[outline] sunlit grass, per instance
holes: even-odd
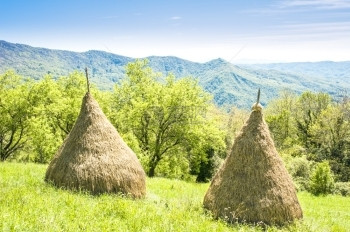
[[[153,231],[262,231],[263,228],[250,225],[228,224],[222,221],[213,220],[209,214],[202,209],[202,201],[209,184],[198,184],[160,178],[147,179],[147,195],[145,199],[139,200],[133,200],[117,195],[109,195],[93,196],[83,193],[76,193],[55,188],[47,184],[43,180],[47,165],[8,163],[0,163],[0,231]],[[272,231],[350,231],[350,198],[338,196],[315,197],[307,193],[299,193],[298,196],[304,212],[304,220],[283,228],[269,227],[264,230]]]

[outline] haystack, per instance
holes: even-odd
[[[295,188],[293,182],[276,150],[267,125],[263,118],[262,109],[261,105],[257,102],[253,106],[251,114],[235,140],[231,150],[223,164],[214,177],[204,199],[204,207],[212,212],[215,218],[219,217],[230,222],[237,222],[260,223],[282,225],[292,221],[303,217],[302,210],[298,201]]]
[[[46,182],[51,182],[56,186],[68,189],[88,191],[93,194],[110,193],[122,193],[135,198],[140,198],[144,196],[146,192],[145,181],[145,173],[139,161],[133,151],[127,145],[113,126],[108,120],[100,108],[98,104],[88,91],[83,99],[80,113],[71,132],[65,140],[48,167],[45,178]]]

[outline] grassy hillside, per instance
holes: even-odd
[[[228,224],[223,221],[213,220],[210,215],[203,210],[202,203],[208,184],[187,183],[183,181],[155,178],[147,180],[147,195],[145,199],[135,201],[116,195],[91,196],[83,193],[76,193],[54,188],[43,181],[46,165],[12,163],[0,163],[0,231],[7,231],[148,231],[237,231],[264,231],[261,227],[237,224]],[[268,227],[266,231],[350,231],[350,198],[337,196],[315,197],[301,191],[298,195],[304,212],[304,220],[284,228]]]
[[[197,63],[170,56],[166,57],[147,56],[151,68],[164,74],[173,73],[178,79],[189,75],[197,79],[200,85],[214,96],[214,101],[219,105],[236,106],[242,108],[250,108],[256,97],[257,88],[262,88],[262,104],[267,104],[271,99],[275,98],[282,89],[289,89],[297,93],[308,90],[327,92],[336,97],[347,92],[350,87],[349,74],[350,62],[342,62],[338,63],[330,62],[290,64],[282,64],[239,66],[230,63],[222,59],[217,59],[204,63]],[[83,71],[85,67],[89,67],[91,81],[104,90],[110,90],[116,82],[120,81],[125,75],[125,65],[135,59],[101,51],[90,51],[81,53],[32,47],[27,45],[15,44],[0,40],[0,74],[9,69],[13,69],[21,75],[40,80],[44,75],[49,74],[55,77],[64,76],[75,70]]]

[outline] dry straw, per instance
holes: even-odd
[[[267,125],[263,118],[262,109],[261,105],[257,102],[253,106],[251,114],[235,140],[231,151],[222,166],[214,177],[204,199],[204,207],[212,212],[215,218],[219,217],[230,222],[240,222],[274,224],[281,225],[303,217],[302,210],[298,201],[295,188],[293,182],[276,150]]]
[[[116,130],[103,113],[98,104],[88,91],[83,99],[80,113],[72,130],[59,149],[49,166],[46,173],[45,181],[51,182],[56,186],[68,189],[87,191],[93,194],[110,193],[122,193],[130,196],[134,198],[140,198],[144,196],[146,192],[145,179],[145,173],[139,161],[133,151],[127,145]]]

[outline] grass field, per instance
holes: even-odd
[[[47,184],[43,180],[47,165],[11,163],[0,163],[0,231],[131,231],[207,231],[318,231],[350,231],[350,198],[338,196],[315,197],[304,192],[298,194],[304,213],[304,220],[282,228],[271,227],[263,228],[257,226],[236,224],[230,225],[222,221],[213,220],[209,214],[204,211],[201,204],[208,185],[204,184],[188,183],[183,181],[158,178],[147,179],[147,195],[145,199],[135,201],[118,195],[109,195],[93,196],[83,193],[78,193],[57,189]]]

